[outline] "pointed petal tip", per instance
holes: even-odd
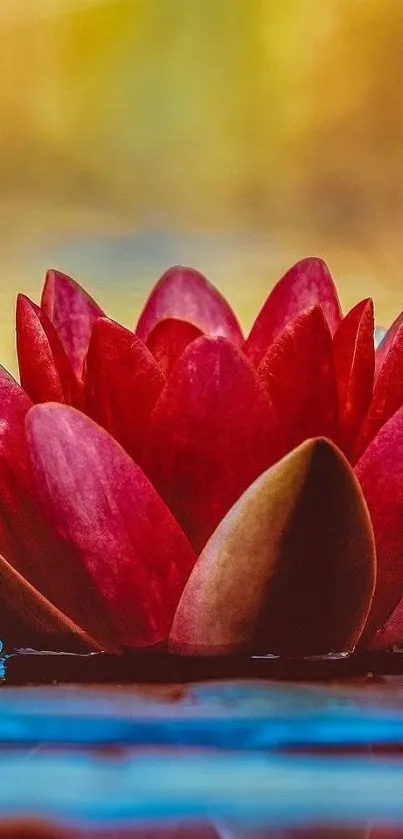
[[[144,438],[152,410],[165,382],[165,378],[151,352],[134,333],[108,318],[99,318],[94,325],[86,358],[86,369],[84,386],[86,401],[86,412],[115,437],[136,462],[140,463]]]
[[[315,305],[298,314],[274,339],[257,368],[258,377],[268,394],[278,420],[286,450],[292,450],[306,438],[321,435],[337,440],[339,436],[339,425],[336,376],[331,335],[321,306]]]
[[[196,325],[176,318],[168,318],[159,322],[150,333],[147,339],[146,345],[156,360],[164,376],[168,377],[174,365],[189,344],[204,334]]]
[[[223,335],[240,347],[243,341],[243,335],[238,321],[235,314],[222,294],[197,269],[180,266],[173,266],[162,275],[152,290],[141,313],[135,330],[137,335],[146,343],[149,335],[155,326],[164,319],[175,318],[190,322],[204,333],[213,335],[218,334]]]
[[[375,361],[374,334],[374,316],[373,303],[370,298],[366,298],[355,305],[347,314],[340,323],[333,340],[333,353],[337,380],[340,426],[340,442],[344,450],[352,459],[358,436],[370,405],[373,393]]]
[[[75,373],[78,377],[82,376],[83,365],[88,346],[93,325],[97,318],[105,314],[92,296],[71,277],[55,269],[49,269],[46,275],[41,301],[41,307],[52,323],[58,335]]]
[[[247,650],[259,654],[308,655],[350,650],[357,642],[369,609],[374,585],[375,566],[373,534],[368,514],[357,482],[347,461],[335,445],[324,437],[306,441],[259,477],[234,505],[208,541],[186,585],[171,628],[169,650],[181,654],[213,655]]]
[[[336,287],[330,272],[324,260],[318,257],[306,257],[293,265],[276,283],[269,294],[252,327],[244,346],[244,351],[254,364],[258,365],[271,343],[284,328],[286,324],[307,309],[318,304],[322,308],[332,335],[334,334],[341,320],[341,309]]]

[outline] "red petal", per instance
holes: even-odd
[[[318,306],[304,312],[291,322],[273,342],[264,357],[258,368],[258,377],[266,389],[274,409],[285,445],[285,450],[290,450],[309,437],[324,436],[334,440],[338,440],[338,410],[337,391],[331,335],[322,311]]]
[[[403,596],[403,414],[403,407],[386,424],[368,447],[356,467],[356,474],[361,484],[371,517],[374,531],[377,554],[377,583],[373,602],[364,635],[364,639],[367,643],[385,623]]]
[[[17,299],[17,331],[16,335],[20,377],[22,386],[34,402],[55,401],[65,402],[70,404],[77,401],[79,389],[79,383],[75,378],[66,355],[54,327],[45,313],[25,296],[20,294]]]
[[[107,650],[115,647],[97,595],[76,554],[53,530],[44,519],[30,467],[25,432],[25,417],[32,404],[26,394],[6,372],[2,371],[0,379],[0,551],[13,566],[42,594],[77,624],[83,627]]]
[[[324,654],[351,650],[359,637],[370,605],[375,576],[375,559],[372,529],[365,503],[351,467],[338,450],[326,440],[312,440],[306,442],[258,478],[247,490],[222,521],[202,552],[184,590],[171,629],[169,645],[172,652],[210,655],[236,652],[247,649],[251,652],[295,656]]]
[[[86,359],[86,368],[85,391],[87,412],[101,425],[114,436],[134,459],[138,460],[152,409],[165,382],[165,379],[151,353],[133,333],[114,322],[105,318],[100,318],[95,322]]]
[[[377,378],[389,351],[401,326],[403,325],[403,311],[395,320],[385,334],[376,350],[375,357],[375,377]]]
[[[176,319],[170,318],[158,323],[151,332],[147,339],[146,345],[153,355],[164,375],[167,377],[175,363],[190,342],[203,335],[200,329],[188,322]]]
[[[196,269],[174,266],[164,273],[150,294],[141,315],[136,328],[136,334],[146,343],[149,335],[154,328],[161,320],[174,318],[187,321],[197,327],[203,332],[215,336],[224,336],[237,345],[241,345],[243,341],[242,333],[235,315],[227,302],[217,289],[200,273]]]
[[[202,547],[227,510],[254,478],[279,456],[279,441],[274,432],[274,421],[269,404],[258,382],[255,372],[237,349],[223,338],[202,337],[191,343],[176,364],[152,414],[145,450],[144,468],[181,524],[197,551]]]
[[[261,360],[272,342],[284,328],[290,320],[295,319],[302,311],[317,305],[321,307],[333,336],[341,320],[341,311],[336,289],[330,273],[326,265],[320,258],[306,258],[295,264],[280,280],[273,289],[255,321],[244,347],[245,352],[252,362],[257,366]]]
[[[186,538],[173,517],[140,469],[108,433],[75,409],[55,404],[34,406],[27,416],[27,431],[31,454],[42,498],[56,529],[75,546],[111,616],[122,645],[130,647],[159,643],[167,636],[179,598],[196,558]]]
[[[396,332],[387,354],[378,375],[375,385],[372,401],[362,425],[355,447],[354,456],[355,461],[359,458],[371,441],[382,427],[403,404],[403,322]]]
[[[338,387],[341,433],[341,444],[346,453],[350,456],[358,432],[371,401],[373,391],[375,354],[374,345],[374,323],[373,302],[368,299],[357,304],[346,316],[341,323],[334,337],[334,355]]]
[[[51,269],[47,273],[41,301],[41,307],[54,325],[74,372],[80,378],[82,374],[83,363],[88,347],[93,324],[97,318],[105,314],[89,294],[70,277],[60,272]]]
[[[94,640],[48,601],[15,570],[4,558],[0,555],[0,635],[4,646],[9,650],[14,647],[26,647],[42,650],[50,650],[83,652],[88,650],[99,651],[100,647]]]
[[[402,646],[403,640],[403,599],[402,599],[382,628],[377,633],[369,645],[371,649],[390,649],[396,646]]]

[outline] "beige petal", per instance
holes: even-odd
[[[185,588],[176,613],[170,635],[169,650],[180,654],[214,655],[249,650],[258,653],[296,656],[324,654],[352,650],[362,630],[372,598],[375,580],[375,552],[371,522],[359,485],[348,462],[335,446],[322,437],[305,442],[257,479],[234,505],[215,531],[200,556]]]
[[[74,651],[74,652],[99,651],[101,647],[88,634],[54,606],[14,569],[4,558],[0,555],[0,637],[6,650],[16,647],[26,647],[43,650]]]

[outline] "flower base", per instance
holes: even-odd
[[[150,654],[128,652],[120,656],[105,654],[95,654],[79,655],[67,653],[38,652],[30,650],[19,650],[3,656],[1,660],[1,676],[3,683],[12,685],[62,683],[152,683],[156,684],[229,679],[265,679],[322,682],[359,677],[379,677],[387,675],[403,675],[403,651],[385,652],[366,652],[342,655],[331,655],[323,657],[293,658],[232,656],[209,658],[187,658],[158,653]]]

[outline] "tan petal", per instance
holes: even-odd
[[[0,555],[0,637],[7,651],[14,647],[26,647],[45,650],[74,651],[99,651],[100,647],[94,639],[54,606],[12,567],[4,558]]]
[[[169,646],[171,651],[183,654],[222,654],[247,649],[261,654],[298,655],[316,655],[352,650],[361,632],[369,609],[375,583],[375,554],[371,522],[359,485],[348,462],[335,446],[322,438],[307,441],[257,479],[235,504],[217,528],[201,554],[182,595],[171,630]]]

